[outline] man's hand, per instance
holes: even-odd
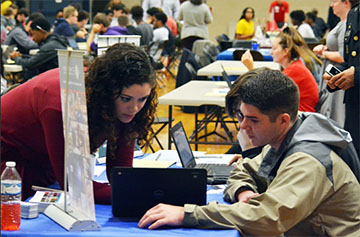
[[[251,141],[245,131],[245,130],[240,128],[237,135],[237,139],[242,150],[243,151],[244,151],[251,149],[256,147],[251,143]]]
[[[14,52],[10,53],[10,55],[9,55],[12,60],[16,58],[17,57],[22,57],[22,54],[21,53],[17,51],[12,51]]]
[[[333,86],[334,88],[337,87],[343,90],[346,90],[354,86],[354,75],[355,71],[354,67],[351,67],[332,77],[327,83],[331,89]]]
[[[101,25],[99,24],[93,24],[92,30],[93,34],[94,32],[95,34],[100,32],[101,30]]]
[[[233,158],[229,161],[228,166],[230,166],[234,163],[235,163],[240,159],[242,158],[242,155],[235,154]]]
[[[251,198],[259,196],[259,194],[254,192],[250,190],[246,190],[241,192],[238,194],[238,202],[241,202],[248,203]]]
[[[143,217],[139,220],[138,227],[141,228],[145,228],[147,225],[152,224],[147,228],[151,230],[152,230],[164,225],[177,226],[178,226],[182,225],[184,217],[184,207],[168,205],[166,204],[159,204],[147,211]]]
[[[249,69],[247,70],[252,70],[254,68],[253,63],[253,58],[250,52],[250,50],[248,50],[242,55],[241,62]]]

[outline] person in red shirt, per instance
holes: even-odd
[[[288,22],[289,16],[289,6],[288,2],[281,0],[277,0],[272,2],[269,9],[270,17],[270,22],[271,22],[275,21],[279,29],[282,28],[285,23]]]
[[[317,105],[319,98],[319,93],[317,84],[315,79],[313,75],[307,67],[302,62],[300,58],[300,47],[294,43],[293,37],[284,32],[280,32],[278,36],[273,42],[271,53],[274,61],[278,63],[284,68],[282,72],[294,81],[297,85],[299,89],[300,95],[299,111],[310,112],[315,112],[315,106]],[[249,70],[253,69],[253,60],[249,51],[246,51],[242,57],[242,61]]]
[[[155,75],[148,56],[143,50],[130,44],[115,44],[108,49],[104,55],[95,59],[90,65],[85,75],[85,79],[90,145],[90,152],[94,153],[107,140],[106,169],[108,176],[112,166],[132,166],[134,146],[136,138],[142,143],[146,142],[146,138],[153,133],[151,126],[154,119],[157,101]],[[10,91],[1,97],[1,169],[4,169],[6,161],[16,161],[18,171],[22,178],[22,200],[26,199],[35,193],[31,190],[32,185],[46,187],[58,182],[61,188],[64,189],[64,139],[60,92],[59,69],[57,68],[45,72]],[[94,186],[95,203],[111,203],[110,185],[93,182]]]

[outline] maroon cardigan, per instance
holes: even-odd
[[[59,69],[54,69],[41,74],[12,90],[1,97],[1,170],[4,169],[6,161],[16,161],[16,166],[22,178],[22,199],[24,200],[35,193],[31,189],[32,184],[47,187],[57,181],[63,189],[64,171],[64,142],[60,93]],[[118,148],[116,153],[118,158],[114,160],[107,159],[107,172],[114,166],[132,166],[133,159],[134,143],[128,144],[123,141],[119,141]],[[111,203],[111,192],[110,185],[93,182],[94,186],[94,195],[96,203]]]

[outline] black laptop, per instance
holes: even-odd
[[[171,168],[167,169],[161,168],[141,168],[119,167],[114,167],[111,172],[111,184],[112,206],[113,216],[125,218],[141,218],[145,213],[149,209],[160,203],[182,206],[187,203],[189,204],[206,205],[206,171],[202,169],[193,169]]]
[[[197,164],[189,143],[183,126],[181,121],[171,128],[171,135],[175,144],[181,163],[184,168],[195,168],[206,169],[208,178],[207,180],[208,184],[225,184],[233,168],[233,167],[226,164],[221,164],[205,163]]]

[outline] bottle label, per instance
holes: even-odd
[[[1,194],[4,195],[17,195],[21,194],[21,181],[14,181],[6,180],[2,180],[1,185]]]

